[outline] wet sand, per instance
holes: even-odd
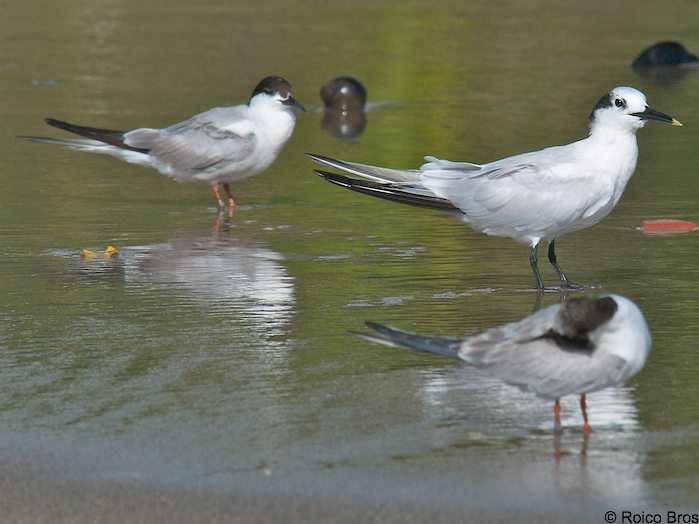
[[[166,490],[110,483],[89,484],[57,478],[31,478],[22,473],[4,471],[0,496],[1,521],[19,524],[54,523],[190,523],[240,522],[245,523],[304,523],[315,522],[342,523],[365,522],[390,523],[429,522],[433,523],[476,522],[587,522],[590,518],[578,512],[550,512],[542,508],[532,508],[522,513],[503,510],[443,510],[403,504],[372,505],[358,502],[264,495],[250,496],[211,494],[193,491]]]
[[[0,522],[21,524],[50,523],[169,523],[307,523],[311,522],[346,523],[362,522],[391,523],[429,522],[433,524],[464,522],[586,522],[604,511],[575,503],[570,508],[532,503],[530,507],[515,503],[503,493],[502,506],[481,500],[477,492],[463,492],[461,499],[452,500],[448,507],[438,501],[431,502],[429,496],[410,502],[404,497],[396,497],[396,489],[389,489],[383,502],[377,478],[365,477],[363,473],[348,483],[348,493],[336,492],[314,496],[298,493],[306,481],[303,473],[290,475],[286,478],[271,478],[262,473],[249,477],[252,481],[237,485],[228,483],[220,489],[155,486],[142,480],[122,481],[93,479],[101,474],[99,464],[91,474],[79,460],[71,464],[62,463],[62,455],[41,451],[31,455],[21,454],[13,455],[13,445],[0,449]],[[314,481],[310,481],[309,493],[313,493]]]

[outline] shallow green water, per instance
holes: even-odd
[[[637,229],[643,219],[666,217],[699,221],[697,163],[699,71],[669,83],[638,77],[627,65],[644,46],[669,35],[697,51],[694,3],[675,2],[658,12],[649,2],[624,11],[596,1],[563,6],[553,2],[510,3],[487,7],[456,2],[392,3],[257,2],[249,7],[226,2],[71,2],[0,2],[0,297],[0,440],[30,453],[43,448],[84,466],[81,477],[242,490],[351,496],[359,500],[407,500],[430,507],[575,505],[594,516],[603,508],[695,507],[699,470],[699,319],[698,235],[644,236]],[[607,89],[625,83],[644,90],[651,105],[684,121],[685,128],[649,125],[639,133],[639,166],[617,209],[599,225],[557,241],[559,260],[573,278],[633,298],[644,310],[655,342],[646,368],[625,387],[589,396],[593,435],[584,442],[575,398],[564,402],[564,435],[558,445],[552,435],[550,404],[440,359],[374,346],[346,335],[368,319],[439,334],[469,334],[528,315],[534,302],[526,245],[476,234],[450,216],[379,201],[340,190],[315,177],[305,151],[378,164],[413,168],[424,154],[479,162],[584,137],[590,109]],[[212,106],[243,102],[259,79],[271,73],[285,76],[307,108],[319,105],[319,87],[336,74],[353,74],[364,82],[371,100],[393,102],[368,113],[366,131],[354,141],[340,141],[321,130],[319,112],[299,115],[294,136],[272,168],[233,187],[241,206],[232,217],[218,217],[208,186],[177,184],[153,171],[105,158],[17,140],[15,134],[57,134],[42,123],[45,116],[110,128],[168,125]],[[80,248],[102,249],[110,243],[123,251],[115,260],[82,260]],[[545,266],[544,280],[556,278]],[[559,299],[546,294],[545,306]]]

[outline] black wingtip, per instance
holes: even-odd
[[[128,145],[124,142],[125,131],[89,127],[73,124],[53,118],[45,118],[45,122],[49,125],[90,139],[95,140],[124,149],[146,154],[150,152],[148,149],[135,147]]]
[[[72,125],[66,122],[54,118],[48,117],[44,119],[45,123],[51,126],[66,130],[70,130],[71,126]]]
[[[418,207],[435,209],[443,211],[453,212],[459,210],[450,201],[434,196],[428,196],[411,193],[398,185],[394,185],[389,183],[385,184],[338,174],[320,170],[314,170],[315,174],[336,185],[357,192],[383,199],[397,202]]]
[[[306,155],[313,159],[329,160],[333,160],[328,157],[321,155],[313,153],[305,152]]]
[[[344,162],[339,160],[334,159],[326,156],[313,153],[308,153],[307,151],[306,155],[314,161],[322,164],[342,169],[340,166],[344,164]]]
[[[44,119],[45,123],[51,126],[76,134],[83,136],[87,136],[89,139],[94,137],[88,136],[89,132],[102,131],[96,129],[80,126],[64,121],[49,117]]]
[[[337,174],[320,170],[314,170],[315,174],[330,182],[339,186],[352,189],[354,185],[352,182],[352,178]]]
[[[403,342],[399,342],[395,336],[397,333],[404,334],[408,334],[408,332],[403,332],[402,330],[385,325],[375,322],[369,321],[365,321],[365,325],[375,331],[378,335],[375,334],[371,336],[380,338],[384,338],[391,341],[405,345]]]

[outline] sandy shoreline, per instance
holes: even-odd
[[[167,523],[366,523],[543,522],[570,523],[600,521],[606,510],[613,509],[619,498],[603,490],[596,494],[581,487],[551,491],[547,474],[552,466],[546,461],[534,468],[527,460],[523,469],[512,463],[503,468],[476,462],[459,466],[452,464],[448,472],[423,471],[418,475],[413,470],[393,469],[384,464],[319,469],[315,467],[239,470],[223,470],[212,473],[197,473],[183,465],[161,469],[162,458],[143,450],[133,455],[113,443],[92,447],[87,442],[48,438],[41,434],[22,435],[3,432],[0,436],[0,524]],[[579,470],[579,460],[573,456],[558,466],[565,478]]]
[[[550,513],[533,509],[522,514],[494,509],[489,511],[458,511],[390,504],[377,506],[344,501],[263,495],[253,496],[210,494],[194,491],[157,489],[111,483],[88,484],[56,479],[35,479],[4,473],[0,496],[1,522],[21,524],[66,523],[173,523],[307,523],[311,522],[344,523],[362,522],[391,523],[429,522],[433,524],[461,522],[581,522],[590,520],[579,514]]]
[[[588,522],[592,512],[582,512],[580,507],[572,511],[548,507],[511,508],[483,508],[482,501],[474,500],[466,492],[463,499],[448,507],[437,504],[413,503],[395,499],[379,502],[371,481],[367,486],[367,496],[337,494],[316,496],[291,494],[275,488],[286,484],[284,479],[275,479],[263,490],[253,482],[238,489],[231,485],[217,491],[193,487],[170,487],[154,486],[141,480],[119,481],[94,479],[95,475],[85,475],[84,463],[61,464],[62,458],[49,453],[23,454],[12,455],[12,445],[0,449],[0,523],[26,524],[163,523],[173,524],[186,523],[353,523],[357,522],[396,523],[428,522],[432,524],[465,522]]]

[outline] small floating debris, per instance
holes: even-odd
[[[110,259],[118,255],[119,253],[118,249],[113,246],[109,245],[105,249],[104,251],[97,252],[87,249],[81,249],[81,255],[83,259],[91,259],[95,258]]]
[[[363,132],[366,126],[365,108],[367,96],[366,90],[358,79],[348,76],[340,76],[332,79],[321,87],[320,94],[324,107],[324,114],[321,124],[322,129],[332,136],[342,139],[350,139],[355,138]]]
[[[645,234],[669,234],[691,232],[697,230],[697,224],[693,222],[673,219],[656,219],[652,220],[644,220],[640,229]]]
[[[695,67],[699,66],[699,58],[695,55],[689,52],[682,44],[672,41],[661,41],[645,49],[632,63],[632,68],[646,68],[686,66]]]
[[[352,111],[363,111],[366,103],[367,95],[366,90],[358,79],[348,76],[339,76],[332,79],[320,88],[320,95],[325,107],[325,111],[336,111],[344,113]]]

